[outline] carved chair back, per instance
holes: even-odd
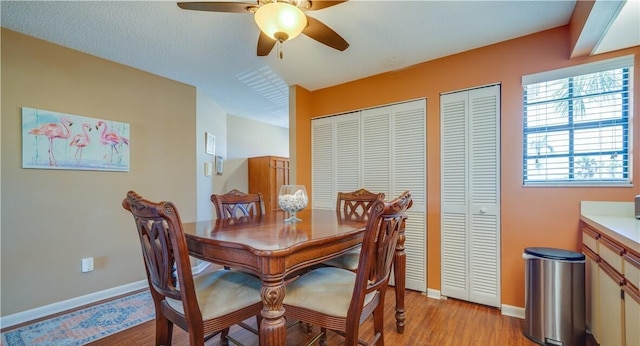
[[[162,312],[171,320],[182,318],[170,308],[165,298],[169,298],[182,301],[185,315],[192,326],[202,325],[202,316],[197,301],[188,250],[179,214],[174,204],[170,202],[155,203],[147,200],[133,191],[129,191],[122,203],[123,207],[133,215],[139,237],[150,289],[156,309],[156,314]]]
[[[260,293],[260,280],[242,273],[229,271],[213,271],[193,276],[187,244],[178,210],[172,202],[155,203],[145,199],[133,191],[129,191],[121,205],[132,214],[137,228],[146,270],[149,287],[154,302],[156,317],[156,345],[171,345],[174,324],[188,332],[190,346],[204,346],[205,341],[221,332],[221,344],[228,345],[228,331],[230,326],[241,323],[247,318],[259,315],[262,308]],[[205,298],[199,301],[198,296]]]
[[[410,191],[406,191],[390,202],[379,199],[372,202],[370,206],[357,268],[355,274],[339,268],[321,267],[303,275],[287,287],[287,295],[283,298],[287,316],[320,326],[321,332],[319,336],[320,345],[326,345],[326,329],[332,329],[345,337],[344,346],[375,345],[384,345],[384,301],[399,234],[405,226],[406,211],[413,204]],[[360,325],[373,314],[373,335],[365,342],[359,338]]]
[[[362,305],[367,295],[375,291],[379,291],[375,294],[383,294],[387,286],[395,253],[399,233],[405,226],[406,212],[413,204],[410,191],[406,191],[390,202],[385,202],[381,200],[375,201],[371,206],[360,255],[356,277],[356,284],[354,288],[354,294],[349,311],[358,310],[362,313]],[[360,319],[360,313],[356,316],[352,316],[356,321]]]
[[[376,200],[384,200],[384,193],[374,193],[363,188],[352,192],[337,192],[336,211],[340,213],[342,217],[348,220],[359,219],[364,219],[368,216],[371,207]]]
[[[216,213],[218,219],[224,219],[245,216],[265,215],[265,210],[264,199],[262,193],[250,194],[245,193],[236,189],[234,189],[224,194],[211,194],[211,200],[214,206]]]

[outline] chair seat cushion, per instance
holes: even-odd
[[[194,276],[194,286],[199,306],[204,320],[221,316],[243,308],[261,301],[260,288],[261,290],[261,281],[255,277],[242,272],[226,270],[220,270],[210,273]],[[175,310],[181,313],[184,313],[182,302],[178,300],[167,298],[167,303]]]
[[[356,271],[358,267],[359,260],[360,254],[360,247],[350,251],[338,257],[324,261],[322,264],[335,267],[346,269],[352,271]]]
[[[287,286],[283,304],[287,305],[305,308],[333,316],[346,318],[348,310],[354,291],[356,277],[355,273],[344,269],[332,267],[322,267],[324,268],[315,269],[303,275],[292,282]],[[376,296],[374,291],[365,297],[364,306]]]

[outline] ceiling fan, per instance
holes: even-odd
[[[181,9],[190,10],[235,13],[249,13],[254,14],[254,18],[261,30],[257,46],[257,56],[267,56],[276,44],[280,45],[285,41],[292,39],[301,33],[317,41],[342,52],[349,47],[349,43],[331,28],[313,17],[307,16],[304,12],[324,9],[348,1],[302,0],[258,0],[254,2],[178,2],[177,4]],[[279,48],[278,56],[282,59],[282,52]]]

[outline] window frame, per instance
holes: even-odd
[[[524,76],[522,78],[523,93],[522,158],[522,183],[524,187],[548,186],[619,186],[632,187],[632,140],[633,70],[633,55],[617,58]],[[577,111],[573,109],[573,103],[575,99],[594,97],[613,94],[620,95],[621,116],[603,120],[575,121]],[[613,149],[606,151],[596,151],[576,153],[575,142],[575,136],[577,131],[588,129],[611,128],[615,126],[621,126],[622,145],[621,149]],[[597,154],[604,155],[619,155],[622,160],[622,177],[608,179],[600,177],[594,179],[576,178],[577,171],[576,162],[580,157],[589,157]],[[607,91],[585,95],[574,95],[573,85],[574,78],[589,74],[610,71],[622,68],[622,87],[614,91]],[[527,112],[529,107],[546,104],[555,102],[567,102],[567,122],[562,124],[541,125],[529,128],[527,124]],[[553,179],[527,180],[529,161],[535,158],[567,158],[568,179]],[[568,138],[568,148],[566,152],[551,154],[547,153],[535,155],[529,155],[528,135],[535,134],[559,134],[566,131]],[[527,86],[550,81],[568,79],[565,96],[557,99],[544,99],[527,103]]]

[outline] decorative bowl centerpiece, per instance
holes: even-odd
[[[305,208],[308,204],[308,197],[304,185],[282,185],[279,192],[278,200],[278,204],[281,209],[289,213],[291,216],[283,221],[288,222],[297,222],[302,220],[296,217],[296,213]]]

